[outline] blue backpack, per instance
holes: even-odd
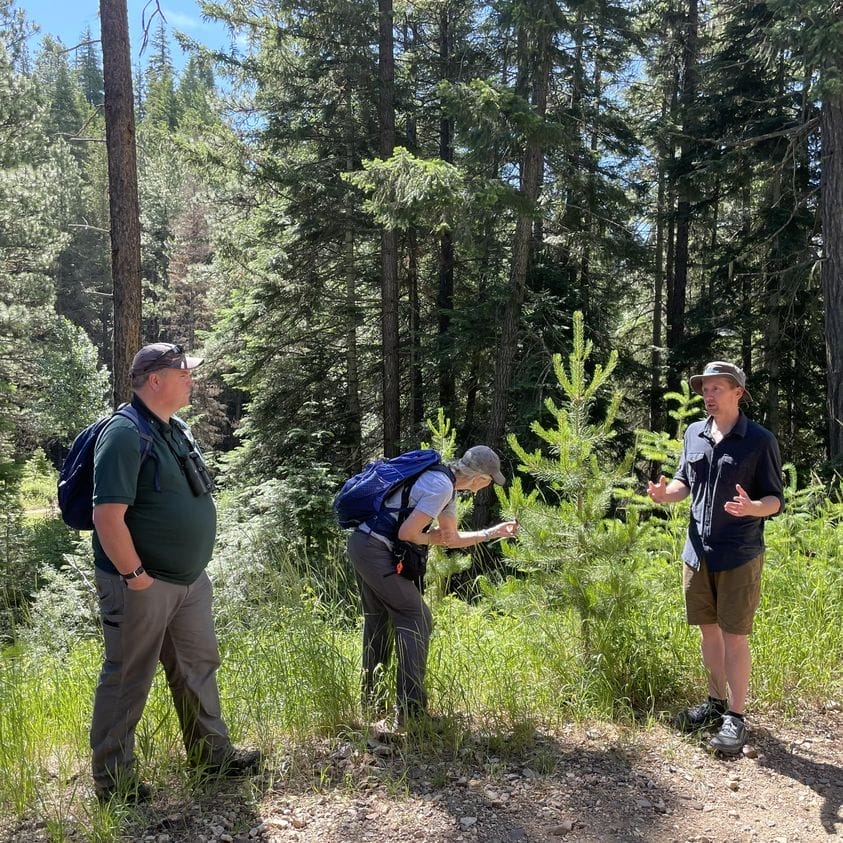
[[[98,436],[114,416],[120,415],[132,421],[139,433],[140,465],[153,453],[153,436],[148,420],[131,405],[125,403],[112,415],[102,417],[79,433],[73,442],[59,474],[58,489],[58,505],[65,523],[76,530],[93,530],[93,486],[94,452]],[[156,474],[156,489],[159,484]]]
[[[369,464],[359,473],[346,481],[333,501],[333,508],[340,526],[344,528],[355,528],[365,523],[372,531],[393,539],[400,524],[409,513],[409,490],[415,480],[426,470],[436,470],[447,474],[453,483],[453,474],[441,461],[440,453],[431,449],[410,451],[388,460],[379,460]],[[384,501],[402,486],[406,490],[399,508],[384,507]],[[393,513],[398,515],[398,520],[392,517]]]

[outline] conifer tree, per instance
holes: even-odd
[[[18,469],[35,446],[66,439],[102,408],[102,384],[88,337],[55,312],[55,279],[57,260],[70,239],[67,230],[67,208],[81,184],[77,165],[63,137],[51,129],[49,91],[39,77],[21,72],[19,48],[24,42],[25,20],[11,15],[10,4],[0,0],[0,111],[5,117],[0,123],[0,497],[0,517],[9,513],[16,498]]]
[[[114,327],[112,348],[113,402],[115,406],[131,397],[130,370],[132,356],[141,345],[141,294],[140,231],[137,180],[137,156],[126,0],[100,0],[100,10],[105,88],[104,98],[106,145],[108,157],[110,228],[112,262]]]
[[[167,31],[163,20],[159,18],[150,43],[150,53],[145,71],[144,114],[144,122],[164,130],[173,131],[178,127],[180,115],[179,102],[176,94],[175,77]]]
[[[86,26],[80,38],[80,45],[76,51],[76,57],[75,68],[83,94],[88,104],[96,108],[101,108],[103,101],[103,80],[101,59],[97,49],[97,45],[93,37],[90,27]]]
[[[519,519],[519,540],[505,547],[505,559],[519,570],[530,575],[535,586],[575,609],[581,624],[583,651],[589,658],[599,651],[600,627],[616,609],[616,602],[630,600],[635,590],[629,557],[637,537],[637,520],[632,512],[625,521],[610,517],[615,489],[627,482],[632,462],[632,454],[619,461],[615,455],[615,426],[623,395],[618,389],[613,390],[608,404],[601,408],[600,395],[608,387],[617,364],[617,353],[612,351],[604,364],[591,364],[593,343],[585,338],[583,313],[575,312],[573,320],[573,343],[566,367],[560,354],[554,355],[553,369],[563,396],[560,405],[550,396],[544,402],[551,421],[549,426],[535,419],[530,429],[542,446],[530,451],[525,448],[514,433],[506,439],[520,462],[518,471],[530,477],[536,489],[528,494],[520,478],[513,481],[511,489],[498,494],[507,516]]]

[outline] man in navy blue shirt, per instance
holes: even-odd
[[[708,674],[708,700],[678,713],[675,725],[687,732],[713,726],[720,729],[710,742],[713,748],[729,755],[739,754],[746,741],[744,714],[752,660],[748,640],[759,599],[764,553],[763,520],[778,513],[783,505],[780,449],[773,434],[741,413],[740,401],[751,402],[744,371],[732,364],[716,360],[707,364],[703,372],[690,378],[690,388],[703,396],[708,418],[690,425],[685,433],[683,450],[675,477],[668,483],[663,475],[657,483],[648,483],[648,495],[657,503],[675,503],[691,495],[691,517],[683,555],[685,603],[688,623],[700,626],[702,658]]]

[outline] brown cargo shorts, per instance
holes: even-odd
[[[683,580],[687,622],[691,625],[717,624],[724,632],[737,635],[748,635],[752,632],[754,616],[759,604],[761,580],[764,558],[763,553],[736,568],[724,571],[708,572],[705,560],[700,560],[700,568],[696,571],[688,565],[683,563]]]

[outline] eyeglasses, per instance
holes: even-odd
[[[155,371],[158,363],[168,356],[180,356],[185,354],[185,350],[182,346],[172,343],[170,348],[164,351],[160,352],[158,356],[149,361],[144,367],[144,371],[149,372]]]

